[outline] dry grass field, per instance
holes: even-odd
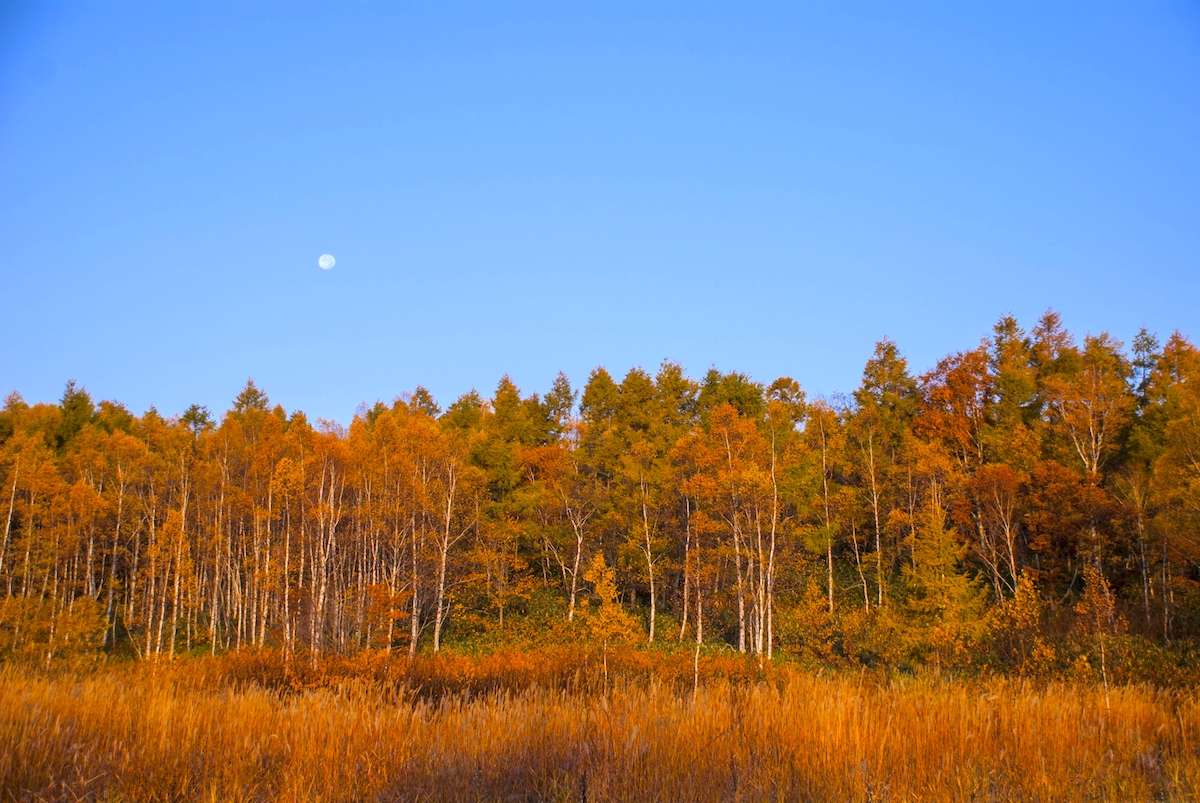
[[[1194,693],[1133,686],[1104,689],[1091,685],[1034,685],[1020,681],[873,680],[868,676],[779,673],[768,682],[705,681],[697,693],[648,681],[616,680],[608,691],[541,687],[423,698],[389,682],[345,680],[331,686],[283,691],[245,683],[216,682],[177,665],[171,668],[110,669],[79,676],[45,676],[9,667],[0,672],[0,795],[5,800],[194,801],[739,801],[1186,800],[1200,788],[1200,706]]]

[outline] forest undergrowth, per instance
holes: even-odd
[[[1163,800],[1192,799],[1200,783],[1200,707],[1193,689],[1072,681],[871,672],[816,672],[729,655],[704,655],[698,678],[684,653],[613,652],[606,680],[594,654],[549,650],[534,653],[446,654],[409,659],[367,654],[345,659],[280,661],[277,653],[245,653],[206,659],[104,665],[52,674],[12,665],[0,669],[0,797],[6,800],[209,800],[252,801],[519,800],[574,801]]]

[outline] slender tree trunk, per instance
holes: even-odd
[[[980,545],[980,554],[988,555],[984,560],[991,576],[994,592],[997,600],[1003,599],[1002,564],[1002,559],[999,554],[993,537],[989,537],[980,505],[977,500],[973,500],[973,517],[976,527],[976,532]]]
[[[186,520],[189,497],[189,489],[185,480],[181,495],[180,530],[177,537],[175,556],[175,578],[172,611],[172,623],[170,641],[170,658],[174,659],[179,614],[181,575],[183,551],[186,535]]]
[[[575,537],[575,549],[572,563],[569,606],[568,613],[568,621],[573,621],[577,602],[579,568],[580,568],[585,531],[585,524],[591,514],[580,510],[573,510],[564,492],[563,496],[564,506]]]
[[[742,557],[740,532],[735,517],[734,532],[735,558],[735,566],[737,578],[738,633],[738,642],[739,652],[746,653],[746,619],[743,564]]]
[[[1145,504],[1143,494],[1137,484],[1137,479],[1132,479],[1129,484],[1136,512],[1136,525],[1138,537],[1138,546],[1143,592],[1144,612],[1147,631],[1151,627],[1150,580],[1146,550],[1147,538],[1145,522]]]
[[[218,641],[218,620],[219,614],[221,567],[226,522],[225,495],[228,474],[226,460],[228,455],[222,455],[220,488],[216,511],[215,531],[218,536],[214,539],[213,550],[213,575],[209,626],[210,632],[210,654],[215,655]]]
[[[1010,521],[1008,513],[1003,520],[1005,544],[1008,558],[1010,573],[1012,579],[1011,584],[1012,591],[1015,595],[1017,579],[1019,573],[1016,560],[1016,544],[1017,532],[1015,527]]]
[[[734,545],[736,577],[736,592],[738,611],[738,634],[739,652],[746,653],[746,636],[745,581],[742,560],[739,501],[736,486],[731,491],[731,510],[730,521]],[[735,484],[734,467],[732,460],[732,445],[727,431],[724,438],[730,482]]]
[[[1168,573],[1168,555],[1166,541],[1164,540],[1162,546],[1162,597],[1163,619],[1163,639],[1165,643],[1170,643],[1169,626],[1169,604],[1170,598],[1169,594]]]
[[[440,649],[442,628],[445,615],[445,591],[448,554],[448,547],[443,543],[439,556],[438,582],[436,596],[436,610],[434,626],[434,635],[433,650],[436,654]]]
[[[877,589],[877,605],[881,607],[883,603],[884,576],[883,569],[882,540],[882,531],[880,517],[880,504],[873,443],[873,430],[868,435],[869,475],[875,534]]]
[[[453,507],[457,483],[457,471],[451,465],[446,466],[447,476],[446,495],[439,551],[438,584],[436,594],[436,612],[434,626],[434,643],[433,648],[435,653],[440,651],[442,629],[447,612],[446,607],[446,583],[448,555],[453,542],[451,535],[453,518]]]
[[[1150,582],[1146,557],[1146,539],[1142,523],[1139,519],[1139,553],[1142,578],[1144,605],[1145,617],[1147,628],[1151,626],[1150,592]]]
[[[20,455],[18,454],[14,463],[13,481],[10,496],[10,503],[8,513],[6,519],[6,523],[2,545],[0,545],[0,575],[3,575],[3,569],[10,537],[11,527],[15,505],[15,494],[17,487],[17,483],[19,472],[19,461]]]
[[[283,605],[284,649],[289,655],[293,650],[291,614],[290,603],[290,547],[292,523],[290,503],[285,495],[283,514],[285,518],[285,528],[284,561],[282,579]]]
[[[648,513],[648,506],[646,500],[647,490],[643,482],[642,491],[642,518],[644,538],[643,550],[647,561],[650,600],[649,619],[649,643],[653,644],[655,635],[656,603],[656,590],[652,549],[651,530]]]
[[[25,549],[22,588],[22,598],[27,600],[28,596],[31,567],[31,549],[33,541],[35,513],[35,504],[36,496],[31,490],[27,528],[27,533],[25,541]]]
[[[701,573],[699,569],[700,550],[698,542],[695,551],[696,555],[697,569],[695,573],[696,621],[695,630],[694,675],[693,702],[698,692],[699,676],[699,657],[703,639],[703,606],[701,584]],[[690,520],[690,508],[689,510],[689,522]]]
[[[767,648],[768,659],[773,659],[773,619],[774,601],[773,592],[777,535],[780,519],[780,506],[774,434],[772,440],[771,472],[772,490],[772,513],[766,579]]]
[[[258,638],[257,642],[260,649],[265,645],[265,635],[270,609],[271,579],[271,559],[272,555],[271,532],[271,523],[273,519],[273,492],[268,484],[267,507],[267,514],[264,526],[264,558],[263,581],[261,585],[261,596]]]
[[[756,568],[756,577],[753,585],[755,622],[754,645],[755,654],[761,657],[765,649],[765,635],[767,614],[766,609],[766,589],[767,583],[766,570],[766,560],[761,518],[761,511],[756,501],[755,506],[755,551],[753,564]]]
[[[111,554],[108,582],[106,610],[106,618],[109,622],[109,626],[105,632],[105,641],[107,642],[111,631],[111,646],[115,647],[117,635],[117,617],[114,607],[114,600],[120,532],[123,519],[123,500],[125,489],[125,484],[123,473],[118,468],[118,499],[117,512]]]
[[[683,601],[679,641],[682,642],[685,636],[689,615],[689,608],[691,568],[691,554],[692,536],[690,526],[691,517],[690,498],[685,497],[685,546],[683,566],[684,573],[682,586],[683,596]]]
[[[420,615],[419,596],[418,549],[418,534],[415,513],[412,520],[411,565],[412,607],[410,621],[410,639],[409,652],[410,658],[416,656],[420,629],[419,619]]]
[[[160,550],[157,547],[156,514],[151,510],[150,519],[150,537],[149,544],[150,556],[149,575],[147,579],[146,618],[146,632],[145,637],[146,641],[145,654],[149,657],[153,652],[153,641],[154,605],[157,586],[157,557]]]
[[[864,595],[864,602],[865,612],[869,613],[871,608],[870,595],[868,585],[863,567],[855,525],[851,522],[851,528],[852,542],[854,550],[856,566],[862,586]]]

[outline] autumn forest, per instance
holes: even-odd
[[[370,745],[395,742],[361,694],[500,694],[484,709],[508,740],[529,717],[563,728],[565,744],[582,744],[623,705],[676,723],[656,737],[686,752],[686,728],[718,738],[724,726],[692,719],[685,701],[708,700],[721,711],[759,711],[737,727],[770,729],[780,712],[843,706],[862,729],[827,747],[847,764],[765,769],[749,794],[756,738],[778,745],[788,728],[738,740],[712,772],[734,774],[729,795],[692,771],[693,799],[769,796],[786,775],[791,793],[810,799],[875,799],[863,761],[895,787],[951,794],[934,754],[894,765],[871,717],[924,722],[944,705],[947,731],[924,742],[946,746],[968,727],[1002,741],[1044,726],[1022,683],[1048,683],[1046,700],[1098,726],[1061,757],[1112,754],[1112,741],[1163,723],[1154,764],[1131,747],[1097,784],[1131,800],[1193,788],[1200,771],[1185,749],[1200,707],[1175,693],[1200,679],[1200,351],[1179,332],[1162,339],[1142,329],[1128,346],[1107,334],[1075,336],[1049,311],[1028,330],[1006,315],[980,343],[918,374],[895,342],[880,340],[851,395],[814,399],[791,377],[767,382],[714,369],[695,380],[674,362],[617,377],[597,367],[578,390],[561,373],[545,395],[525,394],[506,376],[488,398],[473,391],[444,406],[422,388],[359,410],[347,427],[285,410],[250,380],[223,414],[196,405],[177,415],[135,414],[70,382],[58,404],[27,404],[13,391],[0,413],[0,477],[4,522],[0,556],[0,653],[5,665],[3,728],[37,729],[36,716],[66,718],[99,745],[165,684],[178,690],[162,708],[204,716],[212,703],[189,699],[219,675],[247,695],[223,703],[321,723],[359,705]],[[540,799],[636,799],[672,784],[652,772],[636,795],[622,759],[585,771],[576,753],[530,758],[529,733],[519,778],[512,761],[477,757],[495,794],[547,783]],[[1043,730],[1023,748],[981,747],[954,765],[974,788],[1028,782],[1021,795],[1076,795],[1085,763],[1047,769]],[[10,746],[0,759],[5,788],[41,788],[43,795],[85,794],[93,781],[69,780],[65,735],[38,760]],[[360,800],[401,777],[383,768],[376,780],[307,779]],[[200,797],[215,776],[180,769],[161,797]],[[412,703],[430,733],[475,709],[428,709]],[[96,783],[117,784],[119,759],[102,751]],[[116,707],[93,725],[71,695]],[[355,729],[326,722],[309,736],[313,746]],[[990,696],[946,691],[954,678],[990,687]],[[826,712],[828,727],[804,739],[834,739],[845,717]],[[350,693],[344,683],[365,676],[376,691]],[[253,696],[309,689],[297,702]],[[279,785],[261,799],[309,796]],[[61,668],[93,680],[52,680]],[[862,698],[865,672],[882,684]],[[335,705],[321,688],[354,698]],[[451,772],[433,788],[451,795]]]
[[[268,647],[309,655],[374,650],[412,654],[519,633],[532,621],[546,640],[587,639],[597,627],[628,643],[717,645],[771,659],[778,651],[820,662],[922,664],[1031,671],[1087,655],[1100,671],[1098,650],[1079,640],[1106,636],[1154,650],[1193,639],[1200,624],[1200,398],[1195,387],[1200,355],[1188,339],[1140,333],[1129,350],[1108,334],[1074,338],[1051,311],[1028,333],[1006,316],[984,342],[915,375],[894,343],[880,340],[851,397],[813,400],[790,377],[763,384],[741,374],[710,371],[697,382],[671,362],[616,378],[598,367],[578,393],[561,373],[547,394],[526,396],[505,377],[489,399],[472,391],[443,408],[423,389],[362,409],[347,427],[286,412],[250,381],[222,416],[196,406],[169,418],[153,410],[139,417],[70,383],[58,405],[26,405],[14,391],[0,414],[0,474],[7,503],[0,555],[0,650],[44,662],[89,649],[141,657]]]

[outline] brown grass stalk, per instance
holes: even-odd
[[[1190,800],[1200,780],[1200,760],[1195,752],[1200,713],[1194,693],[1134,686],[1114,687],[1106,709],[1103,689],[1087,685],[1034,686],[1017,681],[866,680],[795,673],[775,684],[703,683],[696,695],[651,682],[619,682],[608,694],[538,688],[426,700],[364,681],[287,693],[255,687],[197,684],[183,674],[109,670],[89,677],[49,677],[9,667],[0,672],[0,797],[6,800],[382,801],[386,800],[731,801]]]

